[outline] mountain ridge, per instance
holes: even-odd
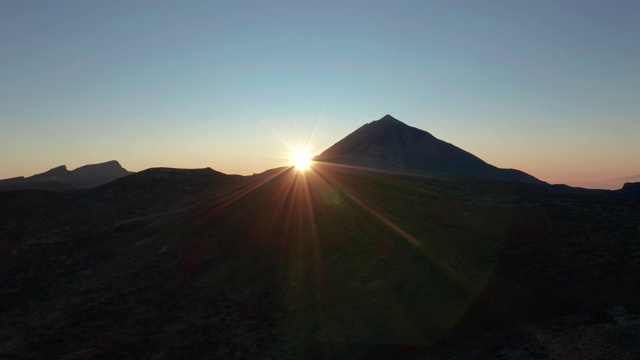
[[[27,177],[23,176],[0,180],[0,190],[10,190],[33,189],[56,191],[68,191],[76,189],[82,189],[93,188],[134,173],[123,168],[116,159],[101,163],[84,165],[69,171],[66,165],[61,165],[50,169],[50,170]]]

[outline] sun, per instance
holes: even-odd
[[[304,171],[310,168],[312,161],[312,155],[308,153],[310,152],[304,151],[295,151],[292,156],[293,166],[295,166],[296,170],[300,171]]]

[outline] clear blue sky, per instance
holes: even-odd
[[[467,150],[496,166],[518,168],[547,181],[579,184],[593,180],[633,175],[640,172],[640,1],[313,1],[270,2],[266,1],[0,1],[0,178],[37,173],[64,163],[70,168],[115,159],[134,172],[153,166],[210,167],[228,173],[251,174],[287,164],[288,146],[297,146],[311,137],[313,151],[323,150],[363,124],[388,114]]]

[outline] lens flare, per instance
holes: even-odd
[[[306,151],[297,151],[293,153],[292,158],[293,165],[295,166],[296,170],[300,171],[304,171],[309,169],[311,165],[312,161],[312,156]]]

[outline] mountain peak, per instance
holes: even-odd
[[[480,178],[487,178],[538,183],[542,183],[538,179],[516,170],[500,169],[487,163],[475,156],[453,145],[436,138],[426,131],[413,127],[402,122],[390,115],[386,115],[380,119],[366,124],[344,138],[316,157],[317,161],[355,166],[363,168],[378,169],[389,171],[411,172],[429,175],[462,175]]]
[[[388,114],[377,120],[373,121],[367,125],[375,124],[380,125],[403,125],[407,127],[411,127],[401,121]]]
[[[49,170],[48,172],[64,172],[68,171],[66,165],[61,165],[59,166],[58,166]]]
[[[124,169],[121,165],[117,160],[112,160],[106,162],[94,164],[85,165],[75,169],[74,172],[81,172],[89,170],[102,169],[100,170],[105,171],[112,170],[119,171]]]
[[[377,121],[386,121],[401,122],[392,116],[388,114],[387,114],[380,119]]]

